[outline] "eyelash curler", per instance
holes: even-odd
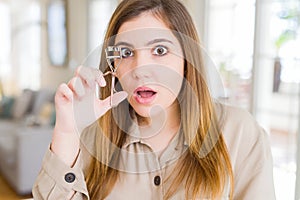
[[[116,74],[117,70],[120,65],[122,58],[122,50],[120,47],[112,46],[108,46],[105,50],[106,60],[110,68],[110,71],[105,72],[103,75],[104,76],[111,74],[112,78],[111,83],[111,92],[110,105],[113,106],[112,97],[112,95],[116,92],[115,87],[115,82]]]

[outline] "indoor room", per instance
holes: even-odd
[[[50,145],[56,118],[55,102],[54,101],[55,93],[61,83],[67,83],[73,76],[78,66],[83,65],[90,68],[98,68],[99,54],[111,15],[122,0],[0,0],[0,200],[11,200],[32,199],[31,190],[41,168],[43,158]],[[201,41],[200,46],[206,59],[205,64],[209,65],[215,75],[208,82],[213,97],[220,101],[243,109],[250,113],[267,134],[273,160],[273,175],[276,200],[300,200],[300,9],[300,0],[179,0],[185,5],[192,17]],[[214,90],[215,84],[219,91]]]

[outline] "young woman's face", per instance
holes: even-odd
[[[158,106],[165,111],[171,109],[177,105],[176,99],[180,90],[182,84],[184,69],[184,61],[180,44],[172,32],[162,20],[150,13],[146,12],[135,18],[126,22],[121,26],[115,39],[115,46],[122,48],[121,52],[122,58],[117,70],[117,76],[123,89],[128,92],[128,100],[130,104],[139,115],[143,117],[148,117],[155,114],[152,110],[150,115],[150,111],[153,106]]]

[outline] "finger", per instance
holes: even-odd
[[[93,87],[95,83],[95,77],[92,73],[89,68],[81,66],[76,69],[76,76],[80,77],[83,81],[86,84],[90,87]]]
[[[96,80],[96,81],[100,87],[105,87],[106,85],[106,81],[104,77],[102,72],[99,70],[95,70]]]
[[[104,110],[105,110],[105,112],[113,107],[117,106],[117,105],[125,99],[128,95],[126,92],[122,91],[120,92],[116,92],[118,93],[113,94],[113,96],[110,96],[105,99],[101,101],[101,103],[100,107]],[[112,102],[111,100],[112,97]]]
[[[68,86],[76,95],[76,96],[80,98],[84,96],[86,94],[84,86],[82,81],[81,78],[77,77],[74,77],[69,81]]]
[[[98,117],[102,116],[105,113],[110,109],[113,107],[117,106],[120,103],[127,98],[128,94],[128,93],[124,91],[122,91],[115,93],[112,97],[112,105],[111,102],[111,96],[101,101],[100,99],[100,101],[97,99],[100,104],[101,105],[97,106],[98,109],[96,110],[97,116]]]
[[[118,105],[120,103],[127,98],[128,94],[128,93],[124,91],[119,91],[121,92],[118,92],[114,94],[113,93],[112,100],[112,105],[110,106],[114,107]]]
[[[61,100],[65,100],[72,101],[73,99],[73,93],[71,89],[69,88],[67,84],[64,83],[60,85],[59,86],[55,95],[55,102],[60,102]]]
[[[96,81],[99,85],[99,86],[104,87],[106,84],[106,82],[101,71],[96,69],[81,66],[79,67],[78,67],[76,71],[76,75],[82,78],[86,84],[90,87],[93,87]]]

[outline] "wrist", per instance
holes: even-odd
[[[72,166],[77,157],[78,156],[80,143],[78,135],[75,133],[72,134],[68,133],[54,131],[51,145],[50,146],[52,152],[54,153],[63,161],[69,166]]]

